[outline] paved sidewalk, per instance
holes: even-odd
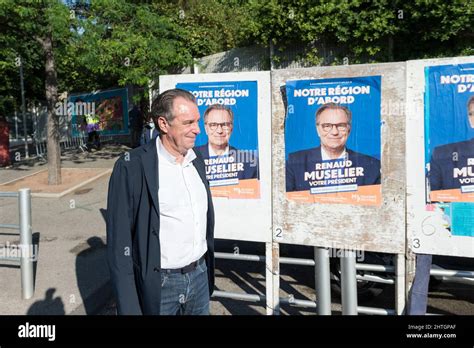
[[[0,315],[46,314],[96,314],[110,315],[116,313],[109,283],[109,273],[105,255],[106,232],[104,218],[109,174],[61,198],[32,198],[32,222],[34,238],[39,246],[39,259],[36,265],[35,295],[31,300],[21,300],[21,281],[19,268],[6,262],[0,262]],[[265,264],[245,261],[216,260],[216,289],[265,295]],[[465,285],[445,284],[431,294],[429,311],[442,314],[474,314],[474,303],[472,289]],[[313,267],[282,265],[280,297],[287,298],[291,295],[296,299],[315,301]],[[123,146],[106,145],[100,152],[86,153],[70,151],[63,156],[63,167],[100,168],[112,168],[118,156],[129,149]],[[253,315],[265,314],[265,304],[227,299],[214,299],[211,303],[211,315],[241,314]],[[47,168],[45,162],[33,161],[28,164],[16,165],[9,169],[0,169],[0,184]],[[216,251],[233,253],[236,245],[243,254],[264,254],[264,244],[216,240]],[[15,198],[0,198],[0,223],[18,223],[18,204]],[[383,308],[394,308],[394,287],[388,287],[381,296],[359,305]],[[312,247],[291,247],[281,247],[282,256],[312,258]],[[301,315],[314,314],[316,309],[282,305],[282,315]],[[0,245],[18,243],[19,237],[7,234],[13,230],[0,230]],[[338,296],[333,293],[333,314],[339,314],[341,310]]]
[[[38,261],[36,266],[35,296],[29,300],[21,300],[21,287],[20,268],[11,263],[0,262],[0,275],[2,287],[0,294],[0,315],[23,314],[77,314],[94,313],[98,306],[103,306],[104,297],[110,296],[110,290],[106,285],[109,280],[109,273],[105,255],[106,232],[104,218],[109,174],[61,198],[32,198],[32,222],[33,240],[38,243]],[[78,151],[69,151],[63,156],[62,167],[99,168],[111,168],[120,154],[128,150],[128,147],[107,145],[101,151],[89,153]],[[47,168],[45,162],[35,161],[28,164],[16,165],[8,169],[0,169],[0,184]],[[15,198],[0,198],[0,222],[5,223],[18,223],[18,204]],[[0,245],[5,245],[7,241],[11,244],[17,244],[20,237],[10,234],[13,230],[1,229],[0,234]]]
[[[21,290],[20,271],[18,267],[9,267],[7,262],[0,263],[0,275],[2,286],[0,294],[0,315],[31,314],[115,314],[115,308],[109,284],[109,273],[105,255],[106,232],[104,217],[109,174],[61,198],[32,198],[32,223],[34,240],[39,241],[39,256],[36,269],[35,294],[31,300],[21,300]],[[219,268],[216,272],[216,288],[220,290],[265,294],[265,265],[261,263],[235,262],[222,260],[218,260]],[[102,168],[112,168],[118,155],[130,149],[126,147],[106,146],[102,151],[90,153],[68,152],[63,157],[63,167]],[[261,303],[244,302],[225,299],[214,299],[211,304],[211,314],[265,314],[265,305]],[[17,165],[9,169],[0,169],[0,184],[46,168],[46,164],[40,161],[36,161],[29,164]],[[297,280],[282,274],[282,288],[301,291],[297,298],[314,300],[314,292],[311,288],[312,281]],[[15,199],[0,198],[0,222],[5,223],[18,223],[18,205]],[[221,251],[233,252],[235,243],[229,240],[215,243]],[[18,243],[19,237],[0,233],[0,246],[7,242]],[[289,314],[313,314],[315,310],[301,310],[288,309]],[[237,242],[244,252],[247,242]],[[263,250],[254,250],[250,248],[248,252],[263,253]],[[287,297],[286,291],[282,290],[282,296]]]

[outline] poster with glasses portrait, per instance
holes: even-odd
[[[436,221],[447,231],[454,236],[474,237],[474,64],[457,64],[426,67],[425,72],[426,85],[425,92],[425,128],[426,132],[425,141],[425,175],[427,204],[426,209],[433,212],[432,224]]]
[[[411,61],[407,62],[407,101],[411,101],[407,106],[407,145],[407,234],[410,241],[409,246],[414,253],[468,257],[474,257],[474,67],[474,57],[457,57]]]
[[[425,92],[425,126],[428,132],[425,142],[426,156],[426,169],[428,197],[428,202],[474,202],[474,64],[464,64],[460,65],[448,65],[429,67],[425,68],[427,88]]]
[[[335,203],[379,206],[381,202],[381,134],[380,123],[381,101],[381,76],[365,76],[363,77],[320,79],[314,80],[295,80],[286,82],[287,111],[285,125],[286,196],[289,200],[301,203]]]
[[[212,73],[161,75],[159,81],[159,93],[175,88],[180,88],[190,91],[195,95],[201,118],[199,124],[200,132],[195,142],[195,149],[198,149],[206,161],[207,176],[211,185],[215,215],[215,238],[229,239],[240,241],[272,242],[272,179],[271,98],[270,72],[233,72],[231,73]],[[229,252],[237,252],[231,248]]]
[[[230,81],[223,82],[176,83],[176,87],[190,91],[195,97],[201,115],[200,124],[201,133],[197,136],[195,149],[202,154],[206,167],[206,175],[211,187],[212,195],[216,197],[226,197],[230,199],[258,199],[260,196],[257,113],[258,109],[257,81]]]

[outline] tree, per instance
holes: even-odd
[[[36,1],[5,1],[1,2],[0,9],[0,21],[2,29],[7,33],[3,39],[8,41],[10,57],[15,53],[28,52],[27,57],[34,57],[33,51],[39,52],[44,60],[44,73],[42,77],[44,81],[44,95],[46,99],[48,112],[47,123],[48,180],[48,184],[61,184],[61,174],[59,136],[59,115],[55,115],[55,107],[57,100],[58,82],[57,77],[56,50],[60,50],[66,43],[71,34],[70,27],[70,14],[66,6],[59,1],[52,0]],[[37,60],[29,62],[34,65]]]
[[[238,35],[237,16],[240,10],[240,0],[231,0],[226,7],[223,1],[215,0],[203,1],[136,1],[114,0],[93,1],[83,0],[57,0],[27,1],[0,0],[0,26],[2,33],[0,40],[0,70],[2,74],[0,112],[10,112],[17,107],[20,96],[18,84],[18,68],[15,64],[15,58],[21,55],[25,74],[26,95],[29,101],[46,99],[48,111],[48,137],[47,141],[48,163],[48,183],[53,184],[61,183],[59,135],[59,116],[55,114],[55,107],[58,97],[58,92],[87,91],[117,86],[134,85],[147,88],[151,81],[157,81],[160,74],[180,71],[182,67],[192,64],[192,57],[214,53],[235,46]]]
[[[88,71],[101,76],[113,76],[121,86],[129,84],[147,87],[150,81],[157,81],[160,74],[167,73],[177,73],[184,67],[193,63],[193,57],[198,57],[235,47],[240,36],[238,23],[244,15],[238,15],[243,11],[239,1],[221,1],[217,0],[199,1],[144,1],[105,0],[93,2],[90,10],[81,24],[84,30],[81,36],[79,45],[81,64]]]
[[[29,40],[24,40],[19,44],[19,32],[7,26],[8,16],[7,9],[4,3],[0,3],[0,28],[1,32],[0,39],[0,114],[5,115],[11,114],[17,109],[21,99],[19,79],[19,63],[22,62],[25,83],[24,83],[26,94],[30,100],[36,101],[43,98],[44,92],[43,74],[44,68],[43,58],[36,42]]]
[[[167,1],[158,1],[153,3],[154,10],[161,13],[170,19],[173,23],[181,28],[183,37],[185,38],[186,48],[194,58],[200,57],[234,48],[247,42],[241,28],[248,22],[250,15],[246,10],[247,1],[235,0],[203,0],[171,1]]]
[[[417,0],[409,2],[398,0],[208,0],[158,0],[152,1],[126,0],[41,0],[0,0],[0,79],[0,113],[9,112],[19,104],[18,69],[14,60],[21,55],[26,81],[26,93],[31,101],[46,99],[48,108],[48,183],[55,184],[61,183],[59,135],[59,115],[54,114],[58,91],[86,91],[117,86],[133,85],[146,88],[150,82],[156,82],[160,74],[178,72],[195,58],[240,46],[256,43],[267,45],[272,43],[283,50],[287,46],[298,43],[305,47],[304,59],[310,63],[320,63],[318,48],[321,44],[336,48],[336,64],[344,57],[351,63],[402,60],[421,58],[473,54],[473,9],[469,1]]]

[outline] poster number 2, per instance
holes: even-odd
[[[275,233],[275,237],[278,238],[283,238],[282,231],[283,233],[282,228],[276,228]]]

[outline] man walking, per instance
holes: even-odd
[[[107,215],[107,228],[108,260],[117,301],[118,314],[158,314],[171,315],[182,314],[201,315],[209,314],[209,301],[214,285],[214,213],[211,195],[206,177],[203,159],[193,149],[196,137],[200,132],[198,124],[200,116],[193,94],[183,90],[173,89],[160,94],[152,104],[152,116],[160,132],[160,137],[124,155],[116,162],[109,184]]]

